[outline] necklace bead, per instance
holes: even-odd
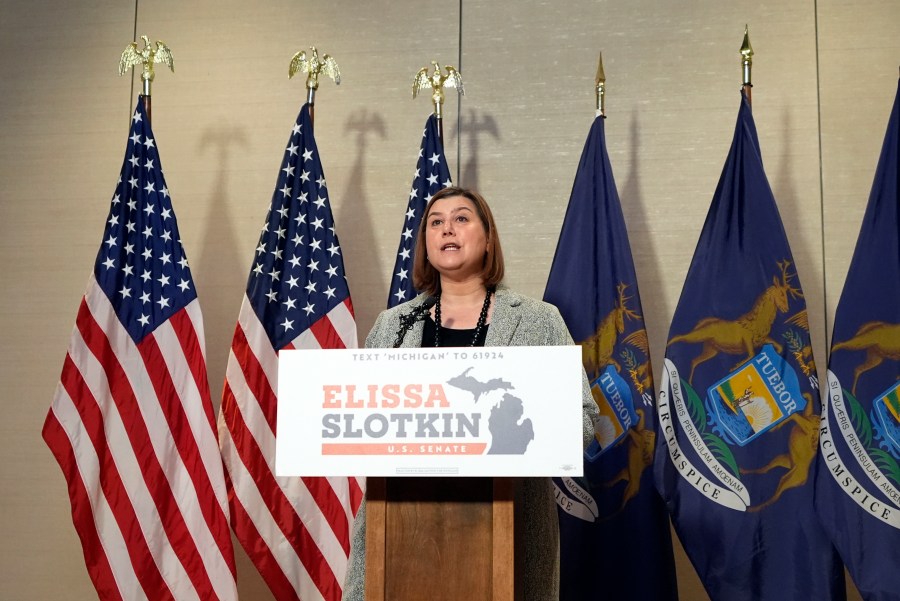
[[[484,302],[477,322],[472,341],[469,346],[475,347],[480,335],[486,324],[488,311],[490,306],[491,293],[495,292],[493,288],[488,288],[486,294]],[[435,314],[434,318],[435,324],[435,337],[434,346],[439,348],[440,344],[441,318],[441,295],[438,293],[435,305]]]

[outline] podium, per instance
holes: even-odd
[[[395,478],[371,477],[367,480],[366,569],[366,601],[392,601],[409,599],[491,601],[516,601],[522,598],[521,553],[516,553],[517,530],[515,516],[516,478],[430,478],[414,477]]]

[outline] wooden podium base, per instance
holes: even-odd
[[[463,599],[474,601],[514,601],[518,598],[515,573],[514,532],[514,480],[510,478],[367,478],[366,597],[367,601],[398,601],[416,599],[456,601]]]

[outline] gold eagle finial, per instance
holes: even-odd
[[[142,34],[141,38],[144,42],[144,48],[138,51],[136,42],[131,42],[122,53],[119,65],[119,76],[123,75],[131,66],[142,65],[141,79],[144,83],[145,94],[149,95],[149,83],[153,81],[155,75],[153,65],[157,63],[164,63],[174,72],[173,56],[169,47],[163,41],[157,41],[155,47],[151,46],[148,36]]]
[[[435,109],[435,115],[441,119],[441,109],[444,99],[444,95],[443,88],[456,88],[461,95],[465,94],[461,75],[454,67],[449,65],[444,68],[446,74],[441,73],[441,66],[435,61],[430,61],[434,69],[434,73],[428,74],[429,68],[425,67],[419,70],[415,76],[412,88],[413,98],[417,97],[419,91],[428,88],[432,89],[432,99]]]
[[[292,78],[299,70],[308,73],[306,85],[309,90],[316,90],[318,87],[318,77],[321,72],[333,79],[338,86],[341,82],[340,71],[337,63],[334,58],[325,53],[320,60],[316,47],[310,47],[311,54],[308,58],[305,51],[299,51],[292,57],[289,67],[289,78]]]

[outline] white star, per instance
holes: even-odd
[[[272,277],[273,281],[279,280],[280,278],[280,271],[276,270],[274,268],[267,274],[271,277]]]
[[[188,267],[188,262],[186,258],[187,257],[182,256],[182,257],[178,262],[178,263],[182,269],[187,269]]]
[[[303,244],[303,236],[295,233],[295,238],[294,236],[293,242],[295,245],[299,245]]]
[[[131,265],[126,265],[123,269],[123,273],[127,276],[132,276],[134,267]]]
[[[320,175],[320,178],[315,182],[317,183],[319,187],[326,187],[326,182],[323,175]]]
[[[155,186],[154,182],[150,181],[144,188],[147,192],[148,194],[154,192],[155,192]]]
[[[178,285],[178,287],[183,291],[181,292],[185,292],[189,289],[190,285],[186,280],[182,279]]]
[[[415,215],[415,209],[411,206],[410,206],[406,214],[406,219],[409,220],[414,219]]]
[[[290,210],[286,207],[282,207],[277,210],[277,211],[281,216],[282,218],[286,218]]]
[[[306,214],[304,213],[298,213],[297,217],[294,219],[297,223],[299,225],[306,223]]]
[[[295,276],[291,276],[286,282],[289,286],[292,289],[298,286],[298,280]]]
[[[314,203],[319,209],[323,208],[327,200],[326,198],[322,197],[318,197],[316,201],[314,201]]]
[[[412,232],[411,228],[407,228],[403,231],[402,236],[403,238],[407,239],[407,240],[412,238]]]
[[[144,144],[147,149],[154,147],[154,141],[153,139],[148,137],[145,141]]]
[[[141,278],[145,283],[151,279],[151,274],[149,270],[144,270],[141,276]]]
[[[169,276],[165,275],[163,275],[156,281],[160,282],[160,286],[163,287],[167,285],[169,285]]]
[[[452,185],[452,181],[448,178],[444,183],[443,181],[443,187],[449,187]]]
[[[322,250],[320,248],[321,244],[321,240],[317,239],[313,239],[310,245],[311,250],[316,251]]]
[[[398,301],[400,301],[404,300],[406,295],[404,291],[403,290],[399,290],[393,295],[397,297]]]
[[[286,317],[284,321],[281,325],[285,330],[286,331],[293,329],[293,320],[288,320]]]
[[[147,326],[149,323],[149,316],[142,314],[140,318],[138,319],[139,323],[143,326]]]
[[[277,292],[273,289],[264,295],[268,297],[270,302],[276,302],[277,300]]]
[[[409,199],[412,200],[417,197],[417,190],[414,188],[412,188],[409,195]]]
[[[170,218],[171,214],[171,210],[168,208],[164,208],[161,212],[161,216],[163,220],[166,220]]]
[[[169,231],[164,231],[164,232],[161,237],[167,242],[171,242],[171,232]]]
[[[308,202],[308,193],[306,192],[301,192],[298,196],[298,200],[301,205],[307,202]]]
[[[291,195],[291,191],[289,187],[288,187],[286,183],[280,191],[282,192],[282,193],[284,197],[288,197]]]
[[[155,212],[154,209],[154,205],[149,203],[145,206],[144,211],[148,217]]]
[[[297,256],[293,256],[289,261],[294,268],[299,268],[301,259]]]
[[[149,302],[150,302],[150,296],[149,292],[144,291],[139,299],[145,304]]]
[[[332,243],[332,244],[328,249],[332,256],[339,254],[340,248],[339,246]]]
[[[153,232],[152,231],[152,227],[148,225],[143,231],[143,235],[147,238],[151,237]],[[146,254],[150,252],[150,250],[146,248],[145,253],[145,258],[150,258]]]
[[[311,260],[308,265],[307,268],[311,271],[318,271],[318,261],[313,261]]]
[[[286,229],[284,228],[279,228],[276,232],[277,235],[279,239],[285,237]]]
[[[323,219],[319,218],[318,218],[312,222],[312,224],[315,228],[317,230],[322,228]]]
[[[293,165],[289,165],[281,170],[285,172],[287,176],[288,177],[293,177],[294,175],[294,171],[295,167]]]
[[[109,257],[103,263],[104,266],[108,269],[112,268],[115,266],[115,262],[113,258]]]
[[[277,260],[282,260],[282,254],[283,256],[284,249],[280,248],[276,248],[276,249],[272,251],[272,253],[276,259]]]
[[[130,138],[133,143],[136,144],[140,143],[140,135],[135,132]]]
[[[147,246],[142,253],[143,259],[147,260],[151,259],[152,255],[152,248],[148,247]]]
[[[114,236],[111,234],[109,238],[105,242],[108,246],[110,248],[117,245],[117,242]]]
[[[169,197],[169,193],[167,187],[164,186],[160,191],[160,193],[164,195],[164,197],[168,198]]]
[[[144,166],[146,169],[151,170],[154,168],[154,161],[151,159],[147,159],[147,160]]]
[[[436,153],[434,153],[428,160],[433,164],[431,165],[435,165],[438,163],[440,159],[440,155]]]
[[[298,134],[302,131],[302,127],[299,123],[295,123],[292,129],[292,135],[294,135]]]
[[[335,295],[335,289],[330,287],[328,287],[324,292],[325,295],[330,299],[334,297]]]
[[[438,182],[438,175],[439,174],[435,173],[433,174],[427,178],[429,185],[436,185]]]
[[[169,305],[169,299],[165,297],[161,297],[159,301],[157,301],[157,304],[159,304],[161,309],[167,308]]]
[[[136,211],[136,202],[134,199],[130,199],[128,203],[127,204],[130,210],[134,211],[135,209]]]
[[[111,226],[115,226],[119,225],[119,216],[117,215],[111,215],[109,219],[110,220],[106,222]]]
[[[308,149],[305,149],[303,153],[303,159],[304,161],[311,160],[312,156],[312,151]]]
[[[133,177],[129,180],[129,184],[130,184],[132,188],[136,188],[138,184],[138,180],[132,176]]]
[[[256,250],[258,255],[264,253],[266,249],[265,248],[265,244],[262,242],[260,242],[260,243]]]
[[[400,278],[401,281],[405,280],[407,277],[408,270],[406,269],[400,269],[396,275]]]
[[[137,155],[133,155],[129,160],[133,167],[137,167],[139,162],[139,158]]]
[[[337,266],[330,266],[326,271],[326,272],[329,276],[330,277],[336,277],[337,275]]]
[[[297,154],[297,152],[298,146],[292,143],[287,149],[288,152],[293,156]]]
[[[165,265],[171,262],[171,254],[169,253],[163,253],[160,259],[163,265]]]
[[[305,287],[309,294],[312,294],[316,292],[316,286],[315,282],[311,281]]]
[[[253,272],[257,274],[258,275],[262,275],[263,273],[263,267],[261,263],[257,263],[253,270]]]
[[[411,249],[407,248],[404,248],[401,252],[400,250],[399,256],[404,260],[408,260],[410,257]]]
[[[302,309],[307,312],[307,316],[314,312],[314,306],[312,303],[308,302],[306,306]]]
[[[131,295],[131,289],[123,286],[123,288],[118,293],[122,295],[123,299],[125,298],[129,298]]]
[[[135,232],[135,224],[133,221],[129,221],[126,225],[127,230],[131,233]]]
[[[141,115],[140,115],[139,111],[136,110],[133,115],[133,122],[136,123],[141,121],[142,119]]]
[[[308,182],[309,180],[309,172],[305,170],[301,172],[301,181],[304,182]]]
[[[288,299],[283,303],[286,309],[291,310],[296,308],[295,306],[296,300],[292,298],[288,297]]]

